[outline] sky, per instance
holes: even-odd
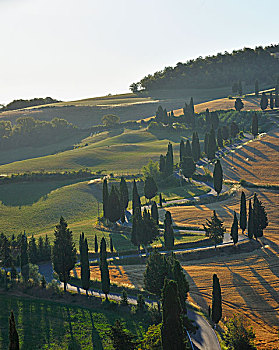
[[[185,62],[189,59],[247,47],[263,46],[278,43],[279,23],[278,19],[279,5],[278,0],[270,0],[265,3],[261,0],[103,0],[0,0],[0,103],[5,104],[14,99],[52,96],[65,101],[117,93],[129,92],[129,85],[149,74],[162,69],[166,66],[174,66],[178,62]]]

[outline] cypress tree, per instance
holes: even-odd
[[[255,138],[258,134],[258,117],[257,113],[254,113],[252,117],[252,133],[254,137]]]
[[[257,79],[255,82],[255,96],[258,97],[259,95],[259,84]]]
[[[155,181],[154,181],[153,177],[149,176],[145,179],[144,189],[144,193],[146,198],[150,200],[151,199],[157,194],[158,188]]]
[[[218,159],[215,164],[214,166],[213,177],[214,188],[217,193],[218,197],[222,190],[223,178],[223,172],[221,163],[219,159]]]
[[[10,315],[9,322],[9,346],[8,350],[19,350],[19,339],[18,334],[16,329],[16,325],[13,311],[12,310]]]
[[[230,132],[231,136],[233,139],[236,138],[236,137],[239,132],[239,128],[238,126],[235,122],[231,122],[230,125]]]
[[[109,195],[108,188],[107,179],[105,178],[103,182],[103,214],[104,218],[108,219],[108,208],[107,210],[108,204]]]
[[[98,243],[97,236],[95,233],[95,245],[94,246],[95,250],[94,248],[96,254],[97,252],[98,254]]]
[[[173,148],[171,143],[169,141],[168,148],[168,152],[170,155],[172,162],[172,166],[173,164],[173,158],[174,160],[173,153]]]
[[[110,281],[109,270],[107,261],[107,257],[106,242],[104,238],[101,239],[100,250],[100,266],[101,276],[102,290],[106,297],[107,300],[108,298],[107,296],[110,290]]]
[[[180,161],[182,161],[182,160],[185,155],[185,144],[183,140],[181,138],[180,147]]]
[[[138,247],[139,253],[140,251],[140,247],[141,239],[140,239],[143,223],[142,225],[142,220],[141,211],[137,208],[134,213],[132,219],[132,225],[131,240],[132,244]]]
[[[2,233],[0,237],[0,257],[2,264],[3,267],[5,268],[10,267],[12,266],[11,247],[10,242],[6,236]]]
[[[196,165],[192,157],[185,157],[184,156],[183,161],[180,165],[183,174],[187,179],[192,178],[193,175],[196,169]]]
[[[49,261],[47,260],[51,260],[51,247],[50,242],[47,235],[45,235],[44,249],[45,253],[44,252],[45,260]]]
[[[241,196],[240,213],[240,227],[242,230],[242,232],[243,234],[247,226],[247,215],[246,200],[246,196],[244,192],[245,191],[242,191]]]
[[[219,322],[222,316],[222,302],[221,289],[220,285],[219,280],[216,274],[213,274],[213,282],[212,301],[212,310],[211,317],[212,315],[212,320],[216,325]]]
[[[256,239],[263,236],[263,231],[268,225],[268,220],[265,208],[262,204],[262,203],[258,198],[256,193],[254,194],[253,211],[253,220],[254,236]]]
[[[260,106],[262,110],[265,110],[268,106],[268,98],[266,96],[265,92],[263,92],[261,97]]]
[[[43,238],[40,236],[38,240],[38,257],[39,261],[44,261],[44,245]]]
[[[55,238],[54,241],[52,259],[54,271],[59,275],[59,279],[64,283],[64,291],[66,291],[66,286],[68,281],[70,277],[70,271],[74,268],[76,261],[76,250],[75,245],[73,241],[72,231],[69,230],[67,223],[61,215],[60,222],[56,227],[54,234]]]
[[[208,155],[208,147],[209,137],[209,133],[206,132],[205,134],[204,143],[204,152],[207,157]]]
[[[161,331],[162,345],[163,350],[182,350],[186,349],[184,341],[185,337],[182,319],[182,311],[178,295],[177,282],[173,281],[166,280],[163,291],[163,315]]]
[[[222,132],[221,128],[218,128],[217,135],[217,143],[219,147],[219,148],[223,148],[223,139]]]
[[[159,197],[159,204],[162,209],[163,205],[162,195],[160,192]]]
[[[189,285],[187,281],[182,267],[180,263],[176,258],[174,254],[173,255],[170,259],[172,260],[172,269],[171,278],[177,282],[178,290],[179,297],[182,309],[185,312],[187,312],[186,304],[187,294],[189,291]]]
[[[132,205],[132,215],[135,216],[136,211],[141,212],[141,204],[136,183],[135,179],[133,183],[133,188]]]
[[[119,194],[118,190],[115,185],[112,185],[112,187],[109,195],[108,204],[108,218],[110,222],[114,223],[120,219],[122,211],[121,212],[121,207],[120,203]]]
[[[82,234],[80,236],[79,247],[80,253],[81,273],[82,288],[86,290],[86,294],[88,290],[90,285],[90,269],[88,251],[88,246],[87,239],[85,239],[83,231]]]
[[[274,107],[274,100],[272,92],[270,92],[270,109],[273,109]]]
[[[238,242],[238,221],[235,210],[234,212],[234,218],[233,223],[231,227],[231,234],[230,234],[233,241],[234,245]]]
[[[249,239],[252,239],[254,234],[253,214],[253,210],[252,206],[251,199],[249,201],[249,205],[248,222],[248,235]]]
[[[194,115],[195,112],[194,107],[193,97],[191,97],[190,101],[189,108],[192,114]]]
[[[36,241],[33,235],[32,236],[29,242],[28,249],[28,253],[30,262],[33,264],[37,263],[38,259],[38,252],[37,248]]]
[[[157,205],[155,201],[153,201],[151,208],[151,217],[153,218],[157,225],[159,225],[159,218],[158,209]]]
[[[185,157],[192,157],[192,151],[191,147],[190,142],[189,140],[186,141],[185,150]]]
[[[201,153],[199,140],[198,133],[196,132],[194,132],[192,136],[192,153],[194,161],[197,162],[201,157]]]
[[[21,236],[20,253],[20,260],[21,270],[23,266],[27,265],[29,261],[28,258],[28,246],[26,234],[25,233]]]
[[[144,247],[147,254],[147,250],[146,248],[147,244],[151,244],[156,237],[158,236],[159,232],[158,227],[156,223],[150,215],[150,212],[145,208],[143,212],[142,221],[142,225],[139,236],[140,240],[140,245],[141,243]]]
[[[126,221],[125,220],[125,212],[128,206],[129,200],[129,194],[127,184],[123,176],[121,177],[119,193],[120,193],[120,202],[122,214],[122,222]]]
[[[164,240],[165,248],[168,250],[172,250],[174,246],[174,233],[172,225],[172,221],[171,214],[169,211],[166,211],[165,215],[164,224]]]
[[[217,148],[216,141],[215,132],[213,128],[211,128],[211,129],[208,140],[208,159],[212,161],[215,157],[216,149]]]

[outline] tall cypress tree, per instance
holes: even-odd
[[[163,206],[163,202],[162,195],[160,192],[159,197],[159,204],[162,209]]]
[[[163,317],[161,330],[162,346],[163,350],[182,350],[186,349],[184,341],[185,337],[182,319],[182,311],[178,295],[177,283],[174,281],[165,280],[165,283],[163,291]]]
[[[169,211],[166,211],[165,215],[164,224],[164,241],[165,247],[168,251],[169,250],[173,249],[174,245],[174,233],[172,225],[172,221],[171,214]]]
[[[216,141],[215,132],[212,126],[208,139],[208,153],[207,155],[209,160],[213,160],[215,158],[216,148],[217,148]]]
[[[16,325],[13,311],[12,310],[10,315],[9,322],[9,346],[8,350],[19,350],[19,339],[18,334],[16,329]]]
[[[234,218],[231,228],[231,234],[230,234],[233,241],[234,245],[238,242],[238,221],[235,210],[234,213]]]
[[[141,204],[136,183],[135,179],[133,182],[133,187],[132,204],[132,215],[135,216],[136,211],[141,212]]]
[[[246,200],[246,196],[244,192],[245,191],[242,191],[241,196],[240,213],[240,227],[242,230],[242,232],[243,234],[247,226],[247,215]]]
[[[214,166],[213,177],[214,188],[217,193],[218,197],[222,190],[223,178],[223,172],[221,163],[219,159],[218,159],[215,164]]]
[[[69,230],[67,223],[61,215],[59,224],[56,226],[54,234],[55,238],[54,241],[52,259],[54,271],[59,275],[59,279],[64,283],[64,291],[66,291],[67,282],[69,281],[70,277],[70,271],[74,268],[76,261],[76,250],[75,245],[73,241],[72,231]]]
[[[212,321],[216,324],[219,322],[222,316],[222,302],[221,289],[220,285],[219,280],[216,274],[213,274],[213,282],[212,301],[212,314],[211,312],[212,317]]]
[[[29,242],[28,247],[28,251],[29,259],[32,264],[36,264],[38,260],[38,251],[36,243],[36,240],[33,235],[32,236]]]
[[[94,248],[96,254],[97,252],[98,254],[98,243],[97,236],[95,233],[95,240],[94,244],[95,242],[94,246],[95,250]]]
[[[120,193],[120,201],[122,216],[122,222],[126,221],[125,220],[125,212],[128,206],[129,200],[129,194],[127,184],[123,176],[122,175],[120,183],[120,187],[119,191]]]
[[[192,157],[192,151],[190,143],[191,142],[187,139],[185,147],[185,157]]]
[[[265,208],[262,203],[258,198],[256,193],[254,194],[253,209],[253,222],[254,236],[256,239],[262,237],[263,235],[263,231],[268,225],[268,220]]]
[[[90,284],[90,268],[88,250],[88,245],[87,240],[84,236],[84,235],[83,231],[80,237],[79,246],[80,252],[81,272],[81,274],[82,288],[86,290],[87,295],[88,291]]]
[[[248,223],[248,235],[249,239],[252,239],[254,234],[254,226],[253,215],[253,211],[251,199],[249,201],[249,206]]]
[[[262,110],[265,110],[268,106],[268,99],[265,93],[266,92],[263,92],[261,97],[260,106]]]
[[[119,195],[119,192],[116,186],[114,185],[113,184],[109,195],[108,204],[108,218],[110,222],[114,223],[120,219],[122,211],[121,212],[121,207]]]
[[[168,147],[168,151],[170,155],[172,162],[172,166],[173,164],[173,159],[174,161],[173,152],[173,148],[171,143],[169,141]]]
[[[278,108],[279,106],[279,90],[278,92],[279,86],[278,85],[276,86],[277,88],[275,92],[275,107]]]
[[[110,250],[112,254],[114,250],[114,248],[112,238],[111,236],[110,239]]]
[[[151,217],[153,218],[157,225],[159,225],[159,218],[158,209],[157,205],[155,201],[153,201],[151,208]]]
[[[108,219],[108,208],[107,210],[108,204],[109,195],[108,188],[107,179],[105,178],[103,182],[103,214],[104,218]]]
[[[252,133],[254,137],[255,138],[258,134],[258,117],[257,113],[254,113],[252,117]]]
[[[180,161],[182,161],[182,160],[185,155],[185,144],[183,140],[181,138],[180,147]]]
[[[200,159],[201,155],[200,145],[199,140],[198,133],[196,132],[194,132],[192,136],[192,155],[195,162],[196,162]]]
[[[101,278],[102,290],[106,297],[107,300],[108,298],[107,296],[110,290],[110,281],[109,270],[107,261],[107,257],[106,242],[104,238],[101,239],[100,250],[100,260],[99,258],[100,264]]]

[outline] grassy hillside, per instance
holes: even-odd
[[[161,153],[166,153],[168,141],[172,141],[174,144],[175,154],[178,158],[178,147],[181,137],[178,135],[170,135],[166,132],[159,132],[159,134],[153,134],[145,130],[121,130],[111,134],[105,133],[90,137],[84,140],[81,145],[83,147],[63,152],[53,155],[20,161],[0,166],[0,173],[17,173],[29,171],[52,170],[56,171],[74,169],[79,169],[83,167],[87,167],[93,170],[103,170],[107,172],[123,173],[128,172],[138,172],[141,167],[147,163],[149,158],[158,161]],[[190,136],[191,133],[185,132],[185,136]]]
[[[86,99],[75,101],[61,102],[50,105],[31,107],[20,110],[1,112],[0,117],[6,119],[13,121],[22,116],[31,116],[37,119],[44,120],[50,120],[56,117],[63,118],[80,127],[89,127],[95,125],[101,124],[101,118],[107,114],[115,114],[119,116],[121,121],[136,120],[149,117],[154,115],[159,105],[168,110],[180,108],[193,96],[195,103],[199,103],[214,99],[228,96],[231,92],[231,86],[221,88],[203,89],[173,89],[172,91],[162,90],[150,93],[150,95],[143,95],[127,94],[107,96]],[[245,91],[252,91],[253,86],[246,86]]]
[[[8,318],[11,310],[14,311],[20,343],[20,350],[41,349],[56,350],[67,349],[71,338],[75,338],[84,350],[88,350],[93,348],[97,350],[111,350],[112,346],[109,341],[106,335],[110,325],[114,324],[116,319],[121,319],[129,330],[140,338],[148,327],[148,319],[144,319],[137,315],[133,315],[119,308],[108,310],[100,307],[96,309],[76,306],[40,300],[19,298],[12,296],[7,296],[2,294],[0,297],[0,307],[1,311],[0,320],[0,349],[8,349]]]

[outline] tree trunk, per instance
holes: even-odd
[[[64,292],[66,292],[67,284],[67,282],[64,282]]]

